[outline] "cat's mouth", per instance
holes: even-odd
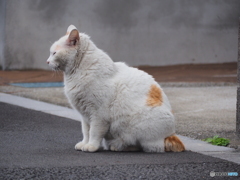
[[[61,69],[60,65],[49,63],[49,65],[53,71],[60,71]]]

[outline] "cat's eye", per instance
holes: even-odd
[[[52,54],[55,55],[57,53],[55,52]]]

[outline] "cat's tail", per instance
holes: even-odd
[[[185,147],[181,140],[174,134],[174,135],[167,137],[166,137],[164,141],[165,149],[166,152],[172,151],[173,152],[180,152],[185,151]]]

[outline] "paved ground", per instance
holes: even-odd
[[[0,135],[1,133],[0,164],[0,179],[180,179],[209,179],[211,171],[218,172],[239,172],[240,166],[240,160],[239,164],[189,151],[190,147],[187,141],[185,143],[188,151],[181,153],[146,153],[140,152],[130,153],[102,151],[95,153],[86,153],[79,151],[75,151],[73,147],[81,138],[80,126],[80,122],[61,117],[0,102],[1,126]],[[226,148],[225,152],[232,152],[230,149]]]

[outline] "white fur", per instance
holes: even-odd
[[[146,73],[135,68],[130,67],[121,62],[114,63],[108,55],[98,48],[94,44],[87,35],[83,33],[79,33],[80,39],[78,43],[74,46],[65,45],[69,35],[64,36],[54,43],[50,49],[50,56],[48,60],[49,65],[54,69],[59,69],[64,71],[64,75],[65,93],[70,103],[83,117],[82,124],[83,140],[75,145],[75,149],[84,151],[95,152],[100,148],[102,140],[104,143],[104,147],[113,151],[122,151],[130,147],[140,148],[147,152],[164,152],[164,139],[175,133],[174,117],[171,112],[171,107],[167,98],[163,91],[163,103],[161,106],[151,107],[147,105],[146,101],[151,85],[156,85],[161,88],[152,77]],[[69,26],[68,30],[77,29],[73,26]]]

